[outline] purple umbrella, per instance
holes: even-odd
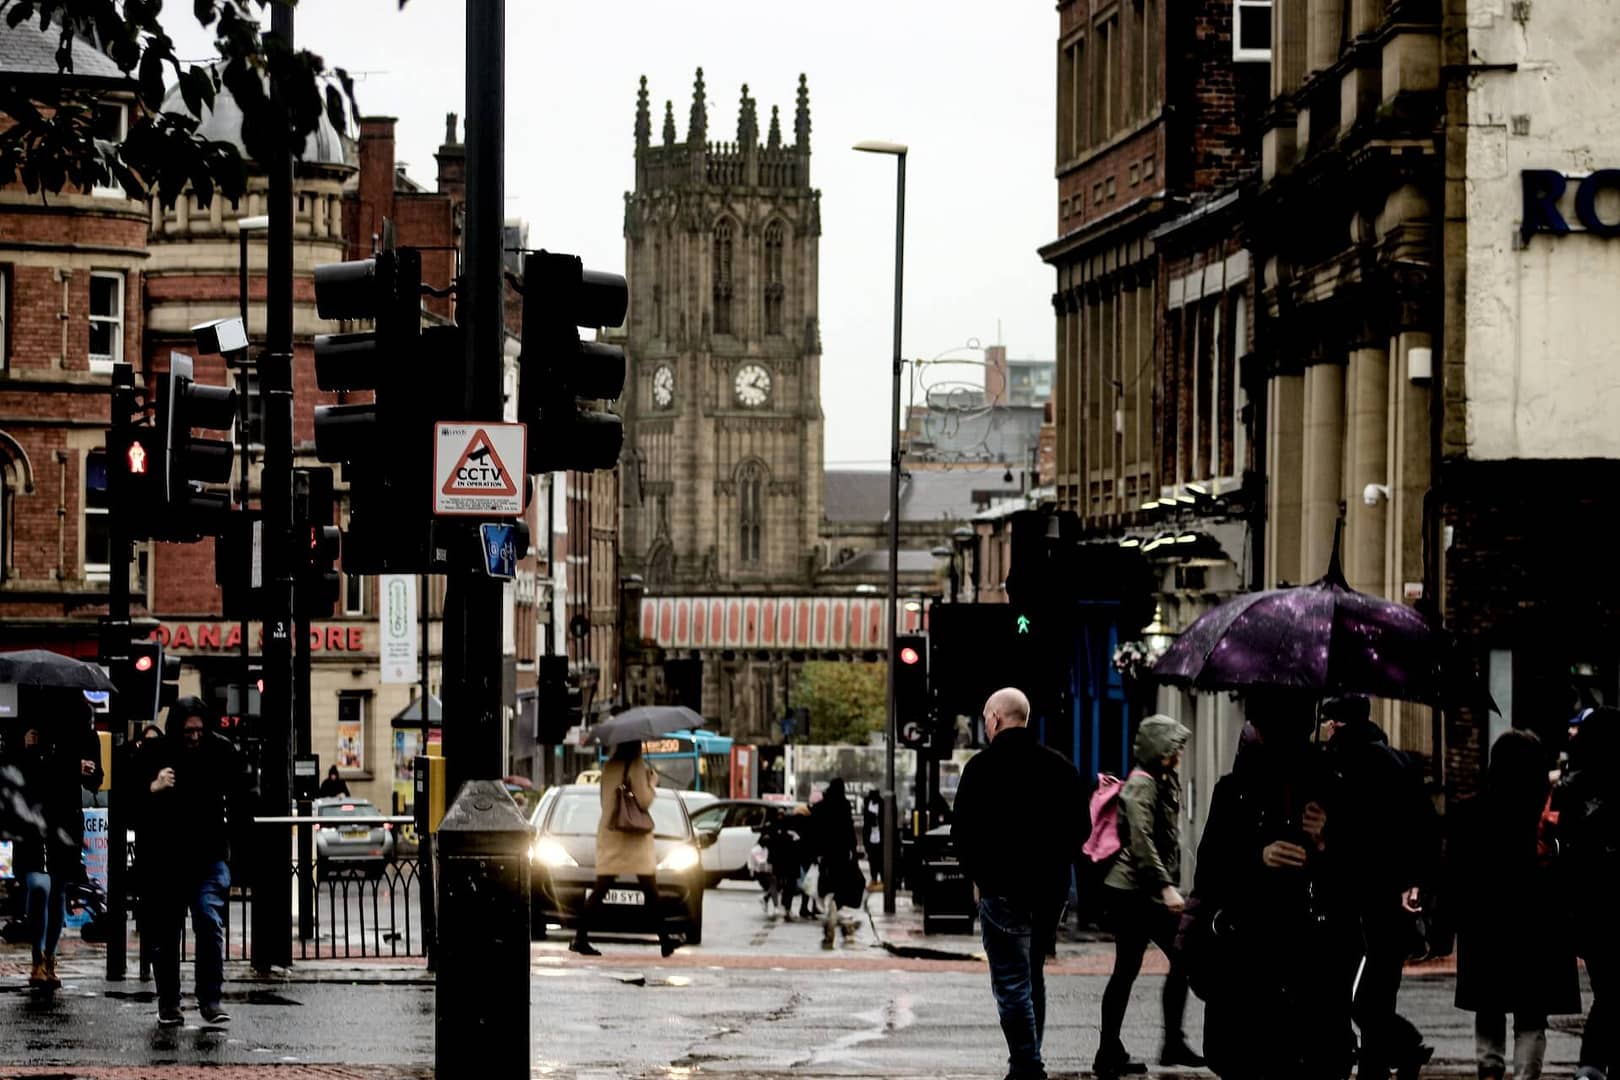
[[[1312,585],[1239,595],[1199,618],[1168,648],[1152,670],[1163,681],[1196,689],[1233,690],[1261,687],[1296,689],[1323,696],[1356,694],[1434,704],[1472,701],[1495,708],[1483,686],[1476,681],[1453,636],[1410,607],[1350,589],[1341,571],[1337,535],[1328,573]]]

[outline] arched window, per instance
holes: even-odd
[[[713,236],[713,266],[712,270],[713,286],[714,331],[718,334],[732,334],[733,244],[730,222],[723,220],[716,225]]]
[[[765,260],[766,266],[764,296],[765,328],[767,334],[781,334],[783,330],[783,306],[785,290],[783,276],[783,231],[780,222],[773,222],[767,229],[765,235]]]
[[[660,540],[656,542],[648,559],[646,581],[647,585],[667,585],[673,583],[674,573],[674,549],[668,542]]]
[[[758,567],[762,560],[762,540],[764,511],[765,469],[759,462],[749,462],[739,471],[737,487],[739,503],[739,562],[746,567]]]

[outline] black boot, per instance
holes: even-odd
[[[1205,1059],[1189,1046],[1183,1036],[1165,1043],[1158,1062],[1161,1066],[1201,1068],[1206,1064]]]
[[[602,956],[601,952],[592,946],[584,934],[577,934],[568,947],[570,951],[585,956],[591,957]]]
[[[1119,1077],[1145,1074],[1147,1069],[1144,1063],[1132,1059],[1121,1043],[1115,1043],[1111,1046],[1105,1045],[1099,1049],[1093,1064],[1093,1074],[1101,1080],[1114,1080]]]

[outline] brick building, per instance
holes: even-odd
[[[42,647],[89,658],[98,653],[97,620],[104,613],[110,566],[107,524],[105,441],[110,371],[115,360],[140,366],[145,317],[142,299],[149,260],[146,205],[126,198],[121,189],[64,190],[45,199],[16,184],[0,186],[0,642],[7,648]],[[0,70],[7,85],[26,95],[59,91],[94,108],[98,133],[118,138],[136,105],[127,80],[111,61],[80,40],[74,51],[74,73],[61,77],[56,59],[60,30],[42,33],[35,19],[0,28]],[[143,559],[132,572],[137,604],[147,595],[149,564]]]
[[[1252,14],[1270,11],[1246,0],[1202,0],[1182,6],[1155,0],[1068,0],[1058,5],[1057,116],[1058,237],[1039,252],[1055,270],[1056,374],[1053,396],[1051,499],[1044,525],[1009,504],[979,520],[978,584],[986,599],[1002,599],[1021,558],[1045,544],[1072,545],[1080,601],[1116,600],[1117,609],[1085,604],[1070,614],[1079,632],[1066,662],[1074,678],[1047,696],[1047,739],[1091,770],[1125,768],[1135,718],[1155,709],[1176,715],[1195,732],[1190,750],[1195,826],[1213,779],[1225,769],[1241,717],[1224,698],[1161,690],[1156,699],[1114,677],[1110,661],[1117,646],[1144,633],[1157,645],[1224,598],[1253,585],[1252,528],[1258,485],[1244,358],[1253,348],[1253,277],[1243,224],[1256,173],[1269,50]],[[1123,548],[1153,594],[1136,598],[1112,596],[1118,585],[1106,547]],[[1129,626],[1124,611],[1154,612],[1152,619]],[[1042,535],[1021,539],[1020,529],[1038,527]]]

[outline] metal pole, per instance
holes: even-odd
[[[458,321],[465,329],[466,415],[473,419],[499,420],[502,414],[503,318],[504,272],[502,250],[504,208],[504,0],[471,0],[466,7],[467,190],[464,273],[460,283]],[[503,775],[501,711],[502,633],[502,583],[473,566],[449,568],[444,618],[443,734],[449,799],[470,779],[498,779]]]
[[[891,452],[890,461],[888,580],[888,652],[883,839],[883,908],[886,915],[896,911],[895,865],[898,836],[896,814],[897,673],[899,520],[900,440],[902,373],[901,333],[902,329],[904,211],[906,153],[897,154],[897,189],[894,308],[893,314]]]
[[[113,785],[108,794],[108,873],[106,978],[110,981],[122,981],[126,972],[127,831],[129,824],[125,811],[132,799],[132,755],[124,754],[130,719],[127,693],[114,692],[110,699],[109,727],[114,751]],[[102,626],[101,663],[115,673],[121,671],[129,656],[130,632],[129,566],[133,558],[133,543],[129,534],[128,506],[122,505],[109,517],[110,566],[108,614]],[[111,421],[114,429],[130,425],[134,408],[133,367],[120,361],[114,365],[111,393]],[[126,462],[109,462],[110,472],[122,475]],[[128,482],[119,479],[120,488]]]
[[[252,382],[247,377],[252,355],[250,345],[243,351],[242,386],[238,397],[239,421],[241,505],[246,520],[249,504],[250,464],[248,428],[249,407],[248,394]],[[245,724],[248,711],[251,645],[250,637],[251,601],[247,600],[243,604],[239,625],[240,641],[239,653],[240,671],[238,694],[238,725]],[[248,232],[239,228],[239,316],[242,321],[244,336],[248,331],[249,278],[247,262]],[[243,545],[248,563],[249,597],[251,592],[253,552],[250,542]],[[251,529],[251,523],[244,527]]]
[[[264,680],[260,774],[262,816],[286,816],[291,810],[294,729],[293,580],[291,572],[293,517],[292,480],[293,243],[293,159],[287,138],[275,140],[274,160],[269,164],[269,217],[267,287],[267,348],[261,367],[261,388],[264,400],[264,463],[261,483],[264,526],[265,600]],[[291,965],[291,888],[286,876],[294,852],[289,831],[272,828],[254,838],[259,872],[253,903],[252,966],[260,972]],[[272,32],[290,52],[294,47],[294,15],[291,3],[272,5]],[[275,115],[287,116],[287,106],[277,80],[271,79]]]
[[[556,479],[559,473],[549,473],[546,479],[546,557],[547,575],[546,608],[547,616],[544,649],[544,656],[555,656],[556,612],[555,519]],[[543,786],[549,786],[555,773],[557,783],[562,782],[562,770],[555,760],[556,751],[552,743],[542,744],[542,762],[540,779]],[[537,701],[537,711],[541,704]]]

